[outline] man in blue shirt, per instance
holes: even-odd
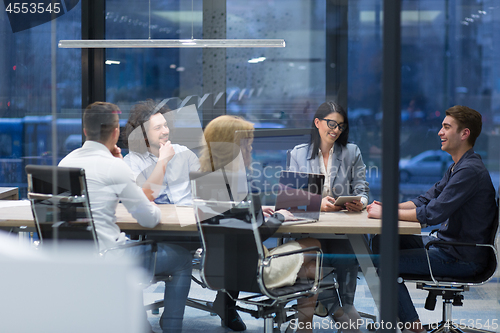
[[[482,118],[479,112],[464,106],[454,106],[446,111],[446,116],[442,123],[442,127],[438,134],[441,139],[441,149],[450,154],[454,162],[449,168],[442,179],[431,187],[426,193],[412,200],[399,204],[399,219],[429,225],[441,224],[436,236],[401,236],[400,243],[399,273],[430,275],[424,246],[431,240],[439,240],[453,242],[486,243],[490,241],[496,210],[495,192],[490,176],[479,155],[473,151],[473,147],[482,127]],[[434,275],[462,277],[474,275],[484,269],[486,256],[482,253],[486,249],[474,247],[430,246],[429,255]],[[412,323],[410,331],[417,332],[424,331],[405,284],[399,284],[399,305],[398,316],[403,323]],[[369,217],[381,219],[382,207],[380,202],[375,201],[367,207]],[[378,250],[374,241],[374,253]]]
[[[165,104],[165,100],[157,104],[152,100],[146,100],[135,105],[132,110],[126,126],[127,141],[130,152],[124,157],[124,161],[129,165],[136,178],[136,183],[141,187],[148,198],[158,204],[192,205],[192,200],[190,186],[189,172],[198,171],[200,166],[197,156],[185,146],[171,143],[170,138],[173,125],[173,113]]]

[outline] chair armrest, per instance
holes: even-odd
[[[425,246],[426,250],[428,250],[432,244],[433,245],[437,244],[439,245],[458,246],[467,246],[471,247],[484,246],[490,246],[490,244],[478,244],[474,243],[456,242],[441,241],[437,240],[436,241],[432,240],[434,241],[429,241]]]
[[[432,230],[429,232],[429,235],[433,235],[432,234],[437,232],[438,231],[440,230],[437,228]]]
[[[314,251],[321,254],[321,251],[319,247],[307,247],[309,248],[304,248],[302,249],[284,252],[278,254],[274,254],[265,258],[264,257],[264,261],[270,263],[271,260],[280,257],[287,256],[295,254],[307,252]],[[267,264],[263,264],[266,266],[267,266]]]
[[[497,255],[497,251],[494,245],[488,244],[478,243],[480,244],[473,243],[457,242],[453,242],[438,240],[433,240],[428,242],[425,246],[425,250],[426,254],[431,278],[436,285],[439,285],[439,283],[435,278],[432,269],[429,254],[429,249],[431,245],[436,245],[457,246],[479,247],[490,247],[493,251],[496,257]]]
[[[315,277],[314,282],[311,288],[308,292],[313,293],[317,292],[319,285],[321,277],[322,257],[322,252],[320,248],[316,246],[311,247],[303,248],[302,249],[284,252],[265,257],[262,261],[259,268],[260,274],[263,274],[264,267],[269,266],[272,260],[281,257],[289,256],[295,254],[303,253],[308,252],[316,252],[316,262]],[[264,293],[269,297],[270,297],[269,293]],[[268,289],[263,285],[266,290]]]

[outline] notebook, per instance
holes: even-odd
[[[325,180],[325,176],[321,174],[317,174],[288,171],[282,171],[280,175],[279,188],[276,199],[275,210],[285,209],[291,212],[298,220],[284,221],[282,225],[288,225],[302,223],[309,223],[318,221],[320,216],[322,194],[321,196],[323,185]]]

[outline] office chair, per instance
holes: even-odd
[[[437,300],[437,296],[442,296],[443,304],[442,320],[438,323],[423,325],[427,330],[433,333],[450,332],[456,333],[471,332],[485,333],[486,332],[495,332],[455,323],[452,320],[452,306],[463,306],[464,297],[463,293],[469,290],[470,286],[474,286],[481,285],[489,281],[495,273],[498,265],[498,253],[496,247],[496,237],[499,225],[498,217],[499,213],[497,208],[494,223],[492,227],[490,241],[486,244],[460,243],[461,242],[430,241],[425,248],[429,264],[430,275],[420,275],[404,274],[397,281],[401,283],[406,282],[415,282],[418,289],[429,291],[424,307],[428,310],[434,311]],[[484,247],[489,249],[487,264],[483,271],[471,277],[460,278],[443,276],[435,276],[432,271],[428,253],[430,245]],[[437,231],[437,229],[430,232],[432,233]]]
[[[98,252],[97,234],[96,233],[87,192],[84,170],[76,168],[61,168],[49,166],[27,165],[26,169],[28,185],[28,197],[31,203],[31,207],[40,243],[49,242],[56,244],[71,241],[75,241],[92,246],[94,250]]]
[[[151,255],[148,259],[152,268],[152,276],[146,285],[154,284],[158,282],[171,280],[171,276],[155,276],[157,248],[155,241],[149,240],[131,243],[99,251],[98,240],[90,205],[84,169],[52,166],[32,165],[27,165],[26,170],[28,186],[28,198],[31,202],[31,207],[41,247],[49,245],[56,249],[60,245],[71,243],[76,244],[103,257],[112,252],[135,246],[151,246]],[[155,310],[163,307],[163,300],[146,306],[146,310]]]
[[[328,288],[333,288],[334,284],[320,284],[320,271],[322,256],[321,250],[317,247],[313,247],[266,257],[259,230],[259,225],[263,220],[259,196],[250,194],[244,201],[222,201],[206,195],[200,191],[200,183],[207,177],[201,177],[201,173],[191,173],[192,184],[193,202],[198,229],[201,237],[203,248],[201,278],[209,289],[225,292],[231,299],[249,306],[245,307],[236,306],[236,310],[246,312],[256,318],[264,318],[264,333],[278,332],[282,324],[295,318],[296,309],[292,307],[286,307],[287,303],[300,298],[311,296]],[[298,281],[294,285],[270,289],[266,287],[263,276],[264,268],[269,265],[271,261],[277,258],[303,252],[314,252],[316,256],[316,272],[314,281]],[[219,188],[210,182],[205,183],[205,188],[219,197],[225,186]],[[246,295],[241,295],[235,300],[228,291],[235,291],[246,292]]]

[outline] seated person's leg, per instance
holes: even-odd
[[[339,286],[339,293],[341,300],[343,306],[350,305],[352,306],[354,302],[354,298],[356,290],[357,282],[357,276],[359,265],[354,265],[350,266],[339,265],[337,268],[337,275]]]
[[[357,275],[359,266],[353,250],[349,240],[341,239],[335,239],[331,240],[322,240],[322,245],[324,256],[323,265],[329,267],[333,267],[336,273],[337,281],[339,285],[338,292],[341,302],[341,306],[333,303],[329,304],[327,308],[331,309],[331,313],[337,322],[345,322],[351,327],[361,318],[354,306],[354,299],[357,283]]]
[[[236,302],[232,299],[226,293],[219,291],[213,304],[214,311],[218,314],[221,319],[221,324],[235,331],[242,331],[246,330],[246,326],[235,308]],[[234,299],[238,298],[239,291],[227,291]]]
[[[340,299],[338,293],[338,289],[334,288],[330,288],[325,290],[318,295],[318,304],[315,314],[324,317],[334,313],[341,307]],[[323,258],[323,279],[330,279],[336,275],[334,268],[329,266],[325,266],[325,258]],[[322,306],[318,306],[320,302]]]
[[[424,275],[429,273],[428,264],[422,239],[420,236],[412,236],[405,238],[401,237],[400,246],[406,249],[400,251],[399,264],[399,270],[400,274],[420,274]],[[423,329],[420,323],[419,317],[411,299],[408,289],[404,283],[400,283],[398,286],[398,300],[399,304],[398,309],[398,314],[399,320],[407,325],[411,324],[413,326],[408,329],[414,332],[421,332]]]
[[[422,237],[418,235],[401,235],[400,240],[399,273],[429,274],[427,273],[417,273],[428,271],[427,259],[425,255],[424,244],[422,241]],[[405,284],[402,283],[398,285],[398,300],[399,304],[398,309],[398,319],[404,323],[414,323],[413,328],[413,332],[420,332],[422,329],[419,318],[408,291]],[[380,254],[380,245],[381,235],[375,235],[372,239],[371,247],[374,254]],[[374,261],[375,266],[380,267],[380,258],[375,256]]]
[[[309,325],[299,326],[306,328],[302,330],[297,330],[297,332],[312,332],[312,329],[307,329],[307,326],[308,327],[312,328],[312,323],[314,312],[315,307],[318,295],[313,295],[315,296],[304,298],[300,298],[297,300],[298,314],[298,321],[305,324],[309,322]],[[316,252],[306,252],[304,255],[304,261],[302,266],[297,276],[300,278],[314,279],[316,272]],[[316,246],[321,248],[321,244],[318,240],[310,238],[296,240],[302,248],[312,247]]]
[[[400,244],[399,248],[402,249],[423,248],[422,237],[422,236],[418,235],[400,235]],[[375,254],[380,254],[380,245],[381,235],[376,235],[372,237],[371,245],[372,253]]]
[[[342,267],[341,269],[344,276],[344,280],[342,284],[342,288],[339,292],[340,298],[342,303],[342,307],[345,313],[349,316],[350,322],[354,322],[358,323],[361,317],[356,309],[354,305],[354,298],[356,290],[357,284],[357,280],[359,265],[351,265],[346,267]]]
[[[182,332],[182,323],[186,300],[187,299],[191,283],[192,263],[192,255],[188,250],[180,246],[166,243],[158,243],[158,250],[156,266],[156,275],[171,275],[173,280],[165,282],[164,305],[164,310],[160,320],[160,324],[164,333],[171,332]]]

